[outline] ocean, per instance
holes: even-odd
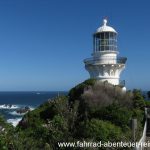
[[[15,127],[22,118],[24,114],[17,113],[16,110],[20,109],[21,108],[29,107],[31,111],[32,110],[33,110],[41,104],[51,98],[57,97],[59,93],[59,95],[65,95],[68,93],[66,92],[60,92],[56,91],[52,92],[41,92],[37,91],[39,92],[0,92],[0,115],[1,115],[6,119],[8,123],[11,123]]]

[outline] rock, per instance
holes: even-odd
[[[30,109],[28,106],[25,106],[25,107],[17,109],[16,112],[20,114],[25,113],[31,110]]]

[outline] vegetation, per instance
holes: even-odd
[[[12,150],[45,150],[60,149],[58,146],[58,142],[93,141],[100,141],[104,142],[109,141],[132,141],[132,135],[130,123],[132,118],[138,118],[138,132],[136,136],[137,141],[141,135],[142,125],[144,117],[144,112],[145,102],[139,90],[133,90],[133,92],[129,92],[123,93],[120,87],[111,85],[106,82],[104,83],[98,83],[96,80],[90,79],[76,86],[70,90],[68,96],[59,97],[49,100],[40,106],[36,109],[26,114],[16,128],[14,128],[6,123],[4,119],[0,118],[0,125],[5,130],[0,130],[0,149],[5,150],[11,149]]]
[[[150,108],[150,100],[145,100],[145,103],[146,107]]]
[[[147,95],[150,100],[150,91],[149,92],[148,90]]]

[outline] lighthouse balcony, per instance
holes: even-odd
[[[103,58],[99,58],[91,57],[93,58],[88,58],[84,60],[85,65],[89,65],[100,64],[125,64],[127,59],[126,57],[116,57],[118,58],[110,57],[105,57],[105,59]]]

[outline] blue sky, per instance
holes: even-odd
[[[68,90],[73,86],[81,82],[89,77],[88,73],[84,68],[83,59],[90,57],[92,50],[92,34],[102,24],[102,20],[106,15],[108,18],[108,24],[116,29],[119,34],[118,37],[118,45],[120,53],[120,56],[126,56],[128,59],[125,71],[122,73],[121,78],[126,80],[126,85],[128,89],[139,88],[146,90],[150,90],[150,44],[150,0],[127,0],[125,1],[115,0],[54,0],[2,0],[0,2],[0,91],[19,91],[42,90]]]

